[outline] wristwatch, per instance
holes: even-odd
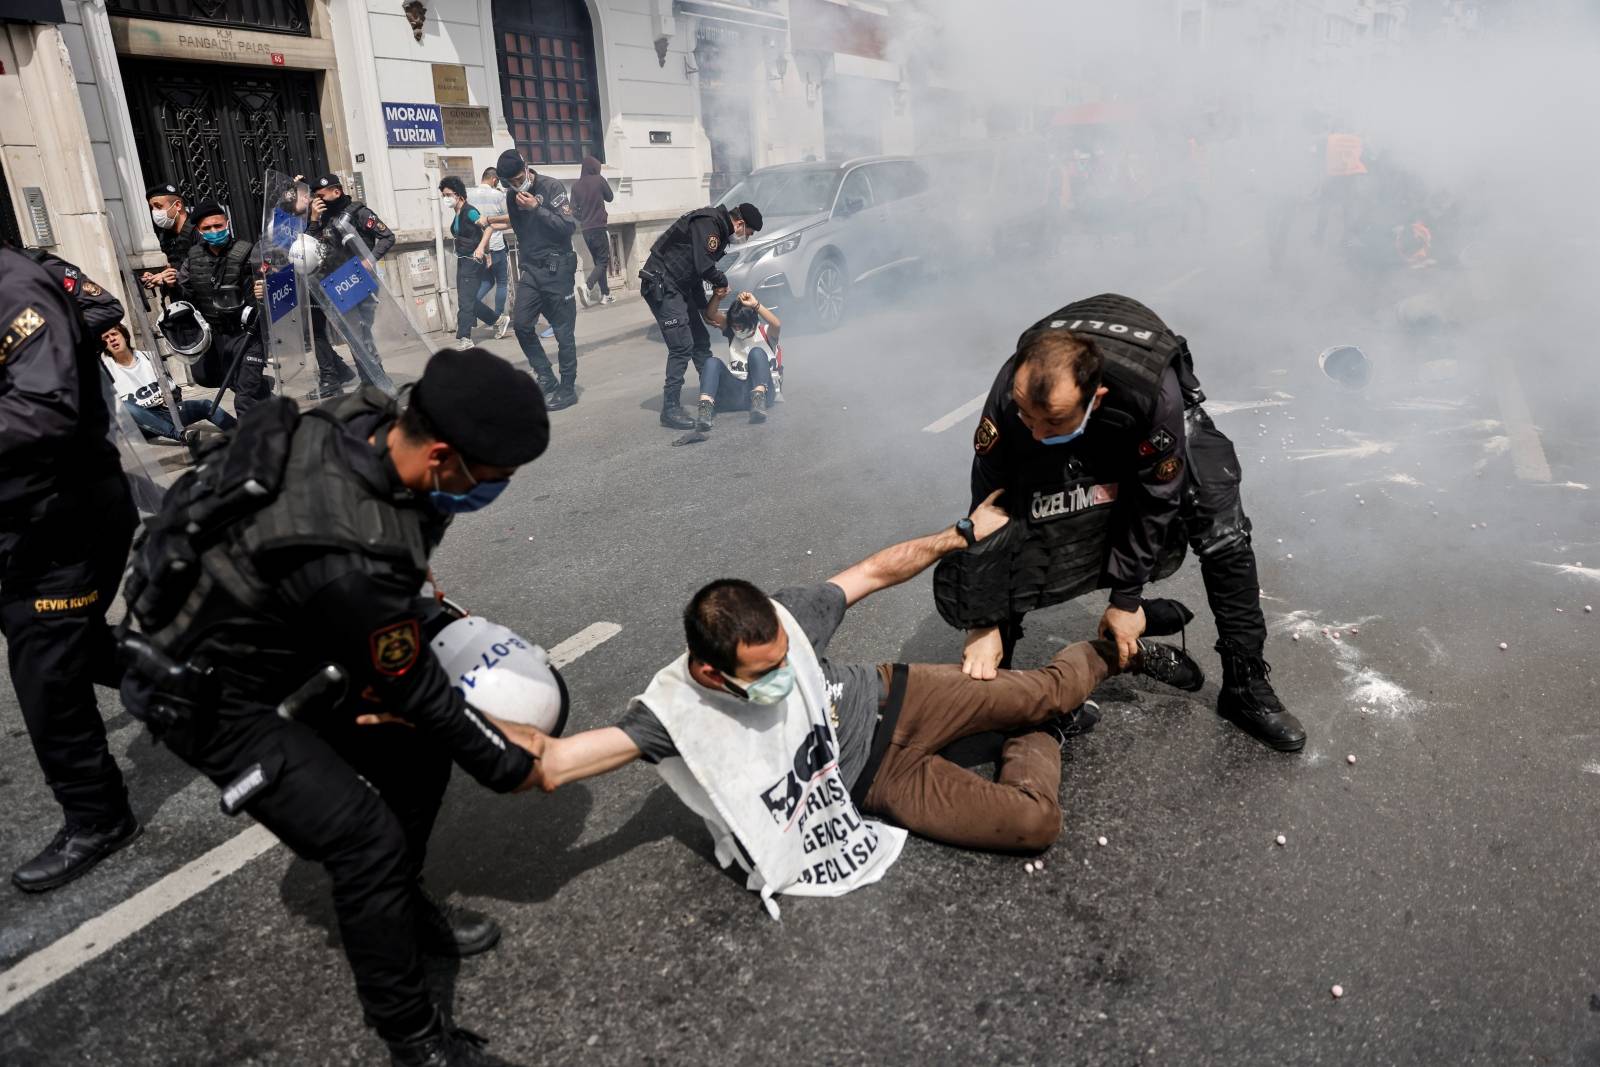
[[[963,517],[955,523],[955,529],[965,541],[968,546],[973,548],[977,543],[973,523],[969,517]]]

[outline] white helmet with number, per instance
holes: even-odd
[[[472,615],[452,621],[435,635],[429,643],[448,676],[474,709],[496,718],[534,727],[553,736],[559,736],[566,723],[570,704],[564,681],[549,661],[547,651],[500,625]]]
[[[301,275],[314,275],[321,267],[324,256],[323,244],[311,235],[303,233],[295,237],[288,250],[288,257],[296,272]]]

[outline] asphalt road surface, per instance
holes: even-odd
[[[492,1038],[491,1050],[515,1063],[1600,1064],[1600,964],[1595,961],[1594,827],[1600,814],[1600,729],[1595,726],[1600,551],[1593,430],[1567,384],[1518,378],[1481,330],[1409,336],[1393,326],[1391,291],[1329,292],[1296,275],[1228,280],[1201,257],[1115,247],[975,282],[916,282],[899,301],[869,297],[839,332],[786,337],[787,402],[764,427],[724,414],[707,443],[676,449],[655,422],[663,348],[644,339],[583,352],[582,403],[554,416],[554,446],[489,509],[458,521],[434,561],[441,585],[473,610],[553,647],[565,641],[576,730],[610,723],[681,646],[680,607],[704,580],[734,574],[768,587],[820,581],[887,543],[940,528],[965,512],[974,407],[1019,331],[1055,305],[1108,288],[1141,296],[1190,339],[1217,423],[1237,441],[1259,551],[1274,684],[1311,733],[1303,754],[1273,753],[1217,718],[1214,636],[1193,562],[1161,588],[1199,610],[1188,636],[1211,680],[1193,696],[1122,678],[1101,686],[1102,723],[1066,749],[1063,834],[1036,874],[1018,857],[964,852],[914,838],[884,881],[840,899],[786,899],[780,924],[710,859],[709,835],[644,763],[547,795],[493,796],[457,774],[432,842],[430,885],[497,916],[507,933],[497,951],[435,972],[459,1022]],[[111,736],[147,833],[83,880],[41,898],[0,891],[0,1062],[11,1064],[335,1064],[383,1062],[383,1046],[362,1026],[322,875],[247,822],[219,814],[216,790],[179,764],[104,694]],[[830,649],[836,661],[950,661],[961,640],[936,617],[927,576],[854,607]],[[0,686],[0,855],[7,869],[33,853],[59,825],[7,685]],[[1018,665],[1040,665],[1058,645],[1090,636],[1101,604],[1081,601],[1032,616]],[[1361,343],[1378,361],[1372,387],[1349,394],[1318,375],[1315,354],[1332,343]],[[1518,476],[1539,447],[1551,481]]]

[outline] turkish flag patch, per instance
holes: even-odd
[[[379,673],[389,676],[402,676],[416,663],[421,647],[419,623],[415,618],[382,628],[373,632],[370,638],[371,659],[373,666]]]
[[[73,294],[77,287],[78,281],[76,277],[72,275],[68,275],[63,278],[63,287],[68,294]]]

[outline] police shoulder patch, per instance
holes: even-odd
[[[419,622],[415,619],[410,619],[375,630],[370,637],[370,647],[372,664],[379,673],[390,676],[404,675],[416,662],[421,646]]]
[[[717,252],[720,246],[720,238],[717,234],[712,234],[707,237],[706,245],[708,252],[714,253]]]
[[[104,290],[95,283],[90,281],[85,281],[82,286],[83,294],[93,297],[101,296]]]
[[[1139,455],[1143,457],[1150,457],[1170,450],[1174,443],[1174,437],[1164,429],[1158,429],[1148,439],[1140,443],[1138,450]]]
[[[64,289],[69,295],[75,293],[78,283],[78,278],[75,272],[70,271],[64,275],[62,283]]]
[[[999,432],[997,426],[989,417],[985,416],[980,422],[974,434],[974,448],[976,453],[980,455],[986,455],[993,449],[999,439]]]
[[[1183,469],[1183,461],[1177,456],[1169,456],[1158,463],[1155,467],[1153,473],[1154,480],[1161,483],[1171,482],[1181,474]]]
[[[45,325],[46,320],[38,310],[30,305],[13,319],[3,335],[0,335],[0,364],[4,364],[13,352],[30,337]]]

